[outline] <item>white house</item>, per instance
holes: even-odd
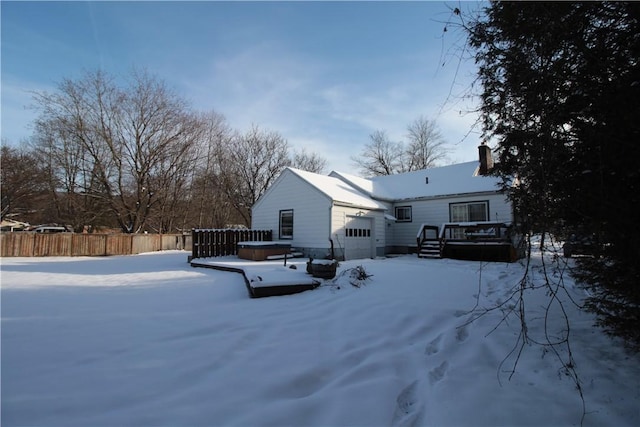
[[[289,168],[285,170],[254,206],[252,212],[252,229],[273,229],[273,239],[290,241],[293,248],[315,258],[323,258],[329,255],[344,259],[368,258],[393,253],[417,252],[416,236],[423,224],[440,225],[444,223],[491,221],[510,223],[514,220],[512,205],[499,187],[500,179],[485,174],[493,166],[489,148],[482,144],[479,148],[480,160],[394,175],[380,176],[368,179],[334,171],[327,176]]]

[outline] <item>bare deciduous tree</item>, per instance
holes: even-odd
[[[93,196],[95,190],[99,190],[97,183],[93,178],[93,163],[83,145],[76,143],[73,137],[73,133],[56,121],[39,119],[36,123],[36,132],[31,144],[33,154],[46,173],[42,183],[48,188],[48,203],[39,205],[38,209],[42,212],[42,221],[47,222],[54,222],[72,226],[75,231],[80,230],[86,226],[91,230],[95,229],[98,224],[103,226],[113,222],[108,220],[105,214],[108,209],[103,199]]]
[[[438,130],[435,122],[421,116],[408,126],[408,141],[406,146],[401,142],[394,142],[389,139],[385,131],[379,129],[370,135],[370,141],[363,149],[359,157],[352,157],[352,162],[366,176],[372,176],[389,175],[423,169],[436,166],[446,158],[448,150],[446,143]]]
[[[352,162],[367,176],[392,175],[403,171],[403,152],[402,143],[392,142],[388,137],[385,131],[381,130],[377,130],[370,135],[370,142],[366,145],[361,153],[360,157],[352,157]]]
[[[316,153],[307,153],[304,148],[298,151],[294,151],[291,166],[295,168],[315,173],[323,173],[327,165],[327,161]]]
[[[163,207],[177,190],[170,191],[170,186],[185,184],[176,178],[189,168],[189,160],[201,129],[185,101],[172,92],[163,82],[145,72],[133,72],[126,87],[120,88],[110,76],[100,71],[87,74],[80,80],[63,80],[56,93],[36,93],[36,100],[42,112],[38,120],[37,136],[45,139],[65,156],[71,151],[76,152],[82,161],[78,171],[82,172],[81,179],[70,188],[102,201],[108,208],[120,228],[126,232],[140,232],[148,226],[147,221],[156,205]],[[77,173],[70,169],[64,173],[69,177]],[[58,162],[55,166],[64,168],[69,165]]]
[[[1,213],[2,219],[13,214],[19,214],[24,215],[33,210],[35,199],[42,196],[47,190],[45,169],[41,166],[32,152],[23,147],[11,147],[3,140],[0,156],[0,173]]]
[[[192,169],[191,184],[188,196],[190,209],[184,211],[183,230],[188,226],[200,228],[207,227],[224,228],[234,223],[233,216],[234,211],[229,204],[221,176],[222,172],[221,160],[225,158],[224,152],[229,146],[233,133],[224,116],[214,111],[201,114],[201,120],[203,128],[199,145],[197,158]]]
[[[193,227],[225,227],[235,224],[250,225],[252,206],[285,167],[292,164],[299,168],[322,173],[327,161],[316,154],[303,151],[291,153],[287,142],[279,133],[265,131],[254,125],[246,134],[234,133],[221,115],[215,112],[196,113],[162,81],[145,72],[133,71],[124,83],[101,71],[87,73],[80,79],[64,79],[53,93],[39,92],[34,94],[39,113],[32,142],[34,152],[47,175],[43,180],[51,200],[50,206],[41,208],[45,217],[58,219],[77,228],[102,226],[117,227],[128,233],[144,231],[165,232],[186,230]]]
[[[221,166],[221,182],[228,197],[229,202],[242,218],[246,226],[251,224],[251,208],[258,199],[267,189],[284,168],[290,165],[288,142],[277,132],[261,130],[258,126],[254,125],[244,134],[237,134],[220,154],[219,162]]]
[[[430,120],[422,115],[407,127],[407,135],[408,141],[405,153],[406,159],[407,171],[420,170],[436,166],[447,157],[448,149],[445,141],[438,129],[434,120]]]

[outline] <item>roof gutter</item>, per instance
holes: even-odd
[[[393,203],[403,202],[410,201],[418,201],[433,200],[450,198],[455,197],[462,197],[477,196],[492,195],[497,194],[504,193],[504,190],[496,190],[492,191],[472,192],[460,193],[456,193],[441,195],[429,196],[417,197],[413,197],[394,199],[383,199],[375,198],[375,200],[386,201]]]
[[[337,201],[334,200],[333,203],[336,206],[355,208],[361,209],[365,209],[373,211],[383,211],[388,210],[384,207],[374,207],[355,204],[347,202]]]

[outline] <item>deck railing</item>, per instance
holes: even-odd
[[[422,224],[416,237],[418,250],[422,245],[425,241],[429,240],[434,241],[440,241],[439,231],[439,227],[434,225]]]
[[[510,241],[509,234],[510,224],[504,222],[486,221],[480,221],[476,222],[470,222],[448,223],[443,223],[440,233],[440,238],[443,242],[455,240],[460,241],[478,242],[487,241]]]
[[[499,261],[514,261],[522,256],[520,245],[520,239],[514,234],[510,223],[489,221],[474,222],[444,223],[441,227],[423,224],[417,234],[418,256],[427,257],[435,248],[440,247],[440,256],[447,258],[488,260]]]
[[[513,262],[520,258],[516,240],[513,235],[510,224],[501,222],[488,222],[458,223],[447,223],[442,225],[441,238],[443,251],[442,256],[447,258],[488,261]]]

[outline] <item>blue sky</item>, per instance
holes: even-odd
[[[198,111],[214,110],[224,115],[233,128],[244,132],[253,124],[282,134],[293,147],[315,152],[328,159],[328,169],[348,171],[353,168],[350,157],[360,152],[374,130],[386,130],[393,141],[405,140],[406,126],[421,115],[435,120],[452,149],[451,160],[456,162],[476,159],[480,128],[471,129],[478,115],[470,112],[478,102],[466,97],[476,74],[472,60],[458,61],[464,43],[459,32],[443,32],[444,23],[452,18],[451,9],[462,6],[457,2],[14,2],[1,1],[1,133],[3,140],[15,144],[29,137],[36,112],[30,108],[32,91],[52,91],[63,78],[79,78],[84,72],[99,69],[124,77],[133,67],[144,68],[166,82]],[[465,9],[478,9],[477,3],[463,3]]]

